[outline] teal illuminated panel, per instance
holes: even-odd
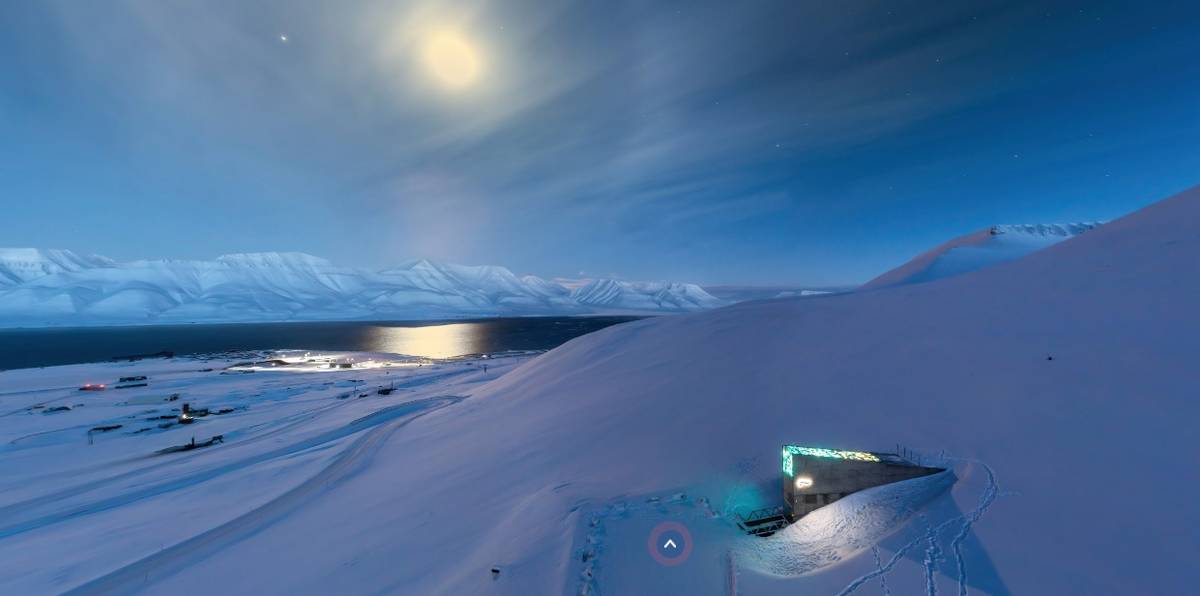
[[[881,461],[879,457],[869,452],[848,451],[790,445],[785,445],[783,449],[783,472],[789,476],[794,475],[794,465],[793,456],[798,455],[827,458],[871,462],[877,462]]]

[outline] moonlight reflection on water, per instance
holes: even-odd
[[[525,317],[446,321],[352,321],[171,325],[21,329],[0,329],[0,370],[78,363],[107,361],[115,356],[155,353],[166,350],[179,355],[213,353],[229,350],[260,350],[283,349],[323,351],[361,351],[384,352],[431,358],[443,358],[472,354],[551,349],[575,337],[639,317],[613,316],[590,316],[586,317]]]
[[[484,330],[477,324],[469,323],[452,323],[447,324],[412,327],[372,327],[371,332],[371,351],[384,352],[434,358],[446,358],[465,354],[480,353],[486,351],[482,335]]]

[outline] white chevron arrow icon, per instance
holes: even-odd
[[[663,548],[677,548],[677,544],[675,543],[673,539],[668,539],[668,540],[665,544],[664,542]]]

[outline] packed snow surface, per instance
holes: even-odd
[[[871,291],[742,304],[707,312],[635,321],[580,337],[529,361],[436,363],[415,369],[277,370],[222,375],[195,361],[69,367],[1,372],[0,475],[0,593],[60,592],[505,594],[1195,594],[1200,470],[1195,464],[1195,345],[1200,333],[1200,191],[1190,191],[1018,260],[965,275]],[[945,464],[953,474],[856,493],[755,544],[731,523],[739,513],[780,503],[779,448],[784,443],[887,452],[898,442]],[[204,406],[246,409],[159,431],[133,432],[170,405],[119,405],[139,394],[178,392]],[[689,560],[673,568],[657,565],[647,552],[647,532],[667,520],[687,524],[696,546]],[[150,373],[150,387],[78,393],[82,382],[104,382],[128,371]],[[154,456],[157,449],[223,433],[224,443],[191,451]],[[89,447],[87,430],[119,422],[133,426],[97,434]],[[390,377],[402,391],[377,396]],[[40,414],[58,403],[73,409]]]
[[[1016,259],[1096,228],[1103,222],[1085,223],[1005,225],[994,226],[949,241],[915,257],[910,261],[875,278],[863,285],[863,289],[869,289],[904,284],[924,282],[978,270],[989,266]]]
[[[118,263],[103,257],[81,256],[66,250],[0,249],[0,326],[85,325],[159,323],[355,319],[424,319],[516,315],[676,312],[706,309],[724,304],[694,284],[667,282],[637,282],[613,279],[549,281],[533,276],[518,277],[505,267],[441,264],[423,260],[379,271],[337,266],[321,258],[301,253],[264,253],[224,255],[213,261],[152,260]]]

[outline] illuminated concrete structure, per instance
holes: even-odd
[[[788,521],[794,521],[821,507],[860,490],[941,472],[943,468],[920,466],[896,454],[835,450],[831,449],[785,445],[782,450],[783,490]]]

